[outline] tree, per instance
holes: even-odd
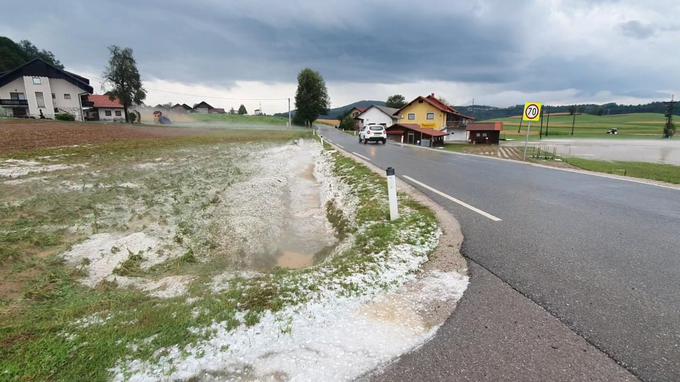
[[[339,124],[338,128],[342,130],[355,130],[356,128],[356,122],[352,116],[351,113],[347,113],[341,120],[340,124]]]
[[[575,115],[577,111],[577,107],[576,105],[572,105],[568,107],[569,114],[571,115]]]
[[[130,122],[128,108],[134,104],[139,104],[146,98],[146,90],[143,88],[141,80],[131,48],[122,48],[115,45],[108,48],[111,54],[108,66],[105,71],[103,76],[106,84],[114,88],[107,93],[111,100],[117,99],[123,105],[126,122]]]
[[[24,52],[29,60],[35,58],[40,58],[58,68],[63,69],[64,67],[51,51],[43,50],[38,49],[34,44],[27,40],[22,40],[19,44],[20,47]]]
[[[57,60],[52,52],[45,50],[40,50],[36,47],[30,41],[24,40],[17,44],[9,38],[0,36],[0,72],[12,70],[35,58],[41,58],[56,67],[63,69],[63,65]]]
[[[298,75],[298,85],[295,98],[296,109],[295,118],[295,123],[301,125],[311,126],[312,122],[317,119],[319,115],[328,113],[330,102],[324,80],[320,73],[308,68],[304,68]]]
[[[236,115],[237,113],[236,111],[232,106],[229,111],[230,116],[231,115]]]
[[[387,107],[399,109],[406,105],[407,104],[406,100],[404,96],[400,94],[396,94],[391,96],[390,95],[387,99],[386,104]]]
[[[248,113],[247,110],[243,104],[242,103],[239,107],[238,112],[239,115],[246,115]]]

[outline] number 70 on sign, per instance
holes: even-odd
[[[542,103],[534,102],[527,102],[524,107],[523,116],[523,121],[532,122],[539,122],[541,117]]]

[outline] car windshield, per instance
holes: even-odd
[[[380,131],[384,129],[384,127],[382,126],[370,126],[370,130],[375,131]]]

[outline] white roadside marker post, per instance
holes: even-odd
[[[395,171],[393,167],[388,167],[386,170],[388,190],[388,194],[390,217],[391,221],[397,220],[399,217],[397,195],[397,191]]]
[[[319,135],[320,137],[321,145],[323,149],[324,146],[324,140],[323,136]]]

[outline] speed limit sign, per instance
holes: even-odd
[[[532,102],[527,102],[524,107],[523,118],[524,121],[532,122],[536,122],[540,121],[542,105],[542,103]]]

